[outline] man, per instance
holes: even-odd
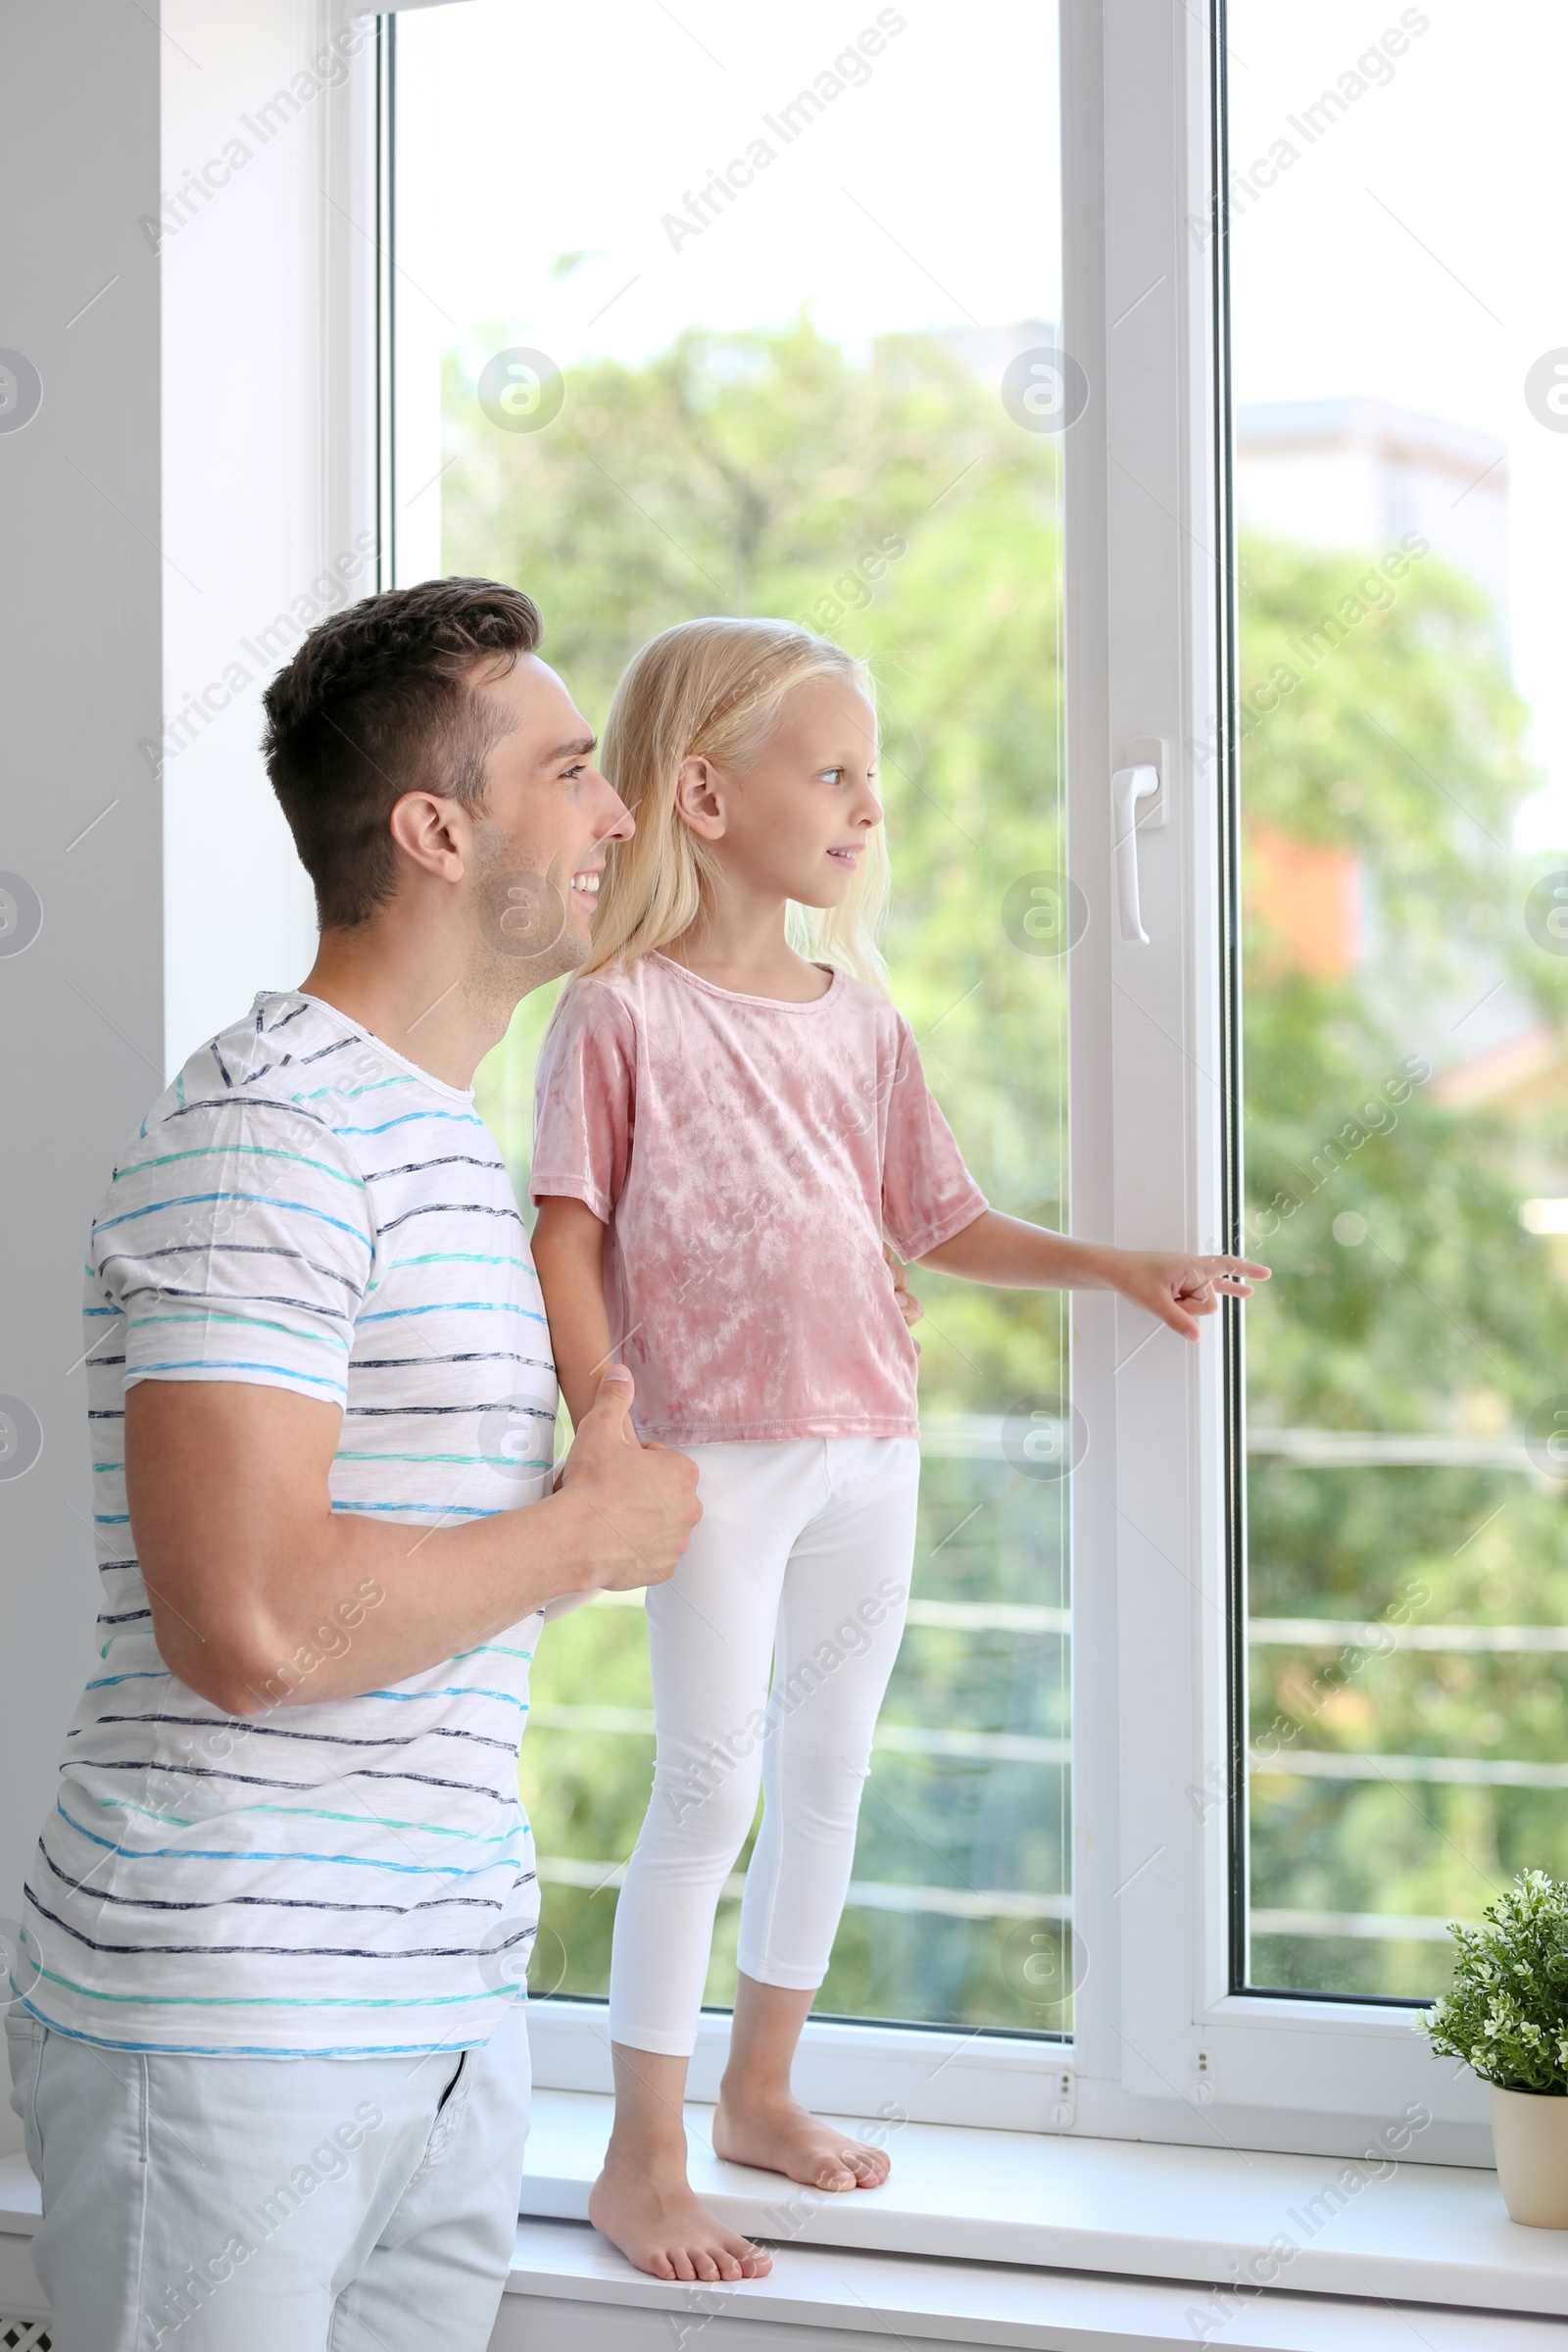
[[[103,1649],[67,1740],[58,1799],[33,1861],[10,2029],[16,2103],[44,2194],[34,2259],[69,2352],[321,2352],[486,2344],[513,2247],[529,2091],[519,1981],[538,1911],[534,1857],[514,1780],[530,1658],[546,1605],[667,1578],[699,1515],[692,1464],[630,1436],[631,1377],[612,1367],[553,1487],[556,1376],[526,1236],[497,1147],[471,1107],[470,1078],[525,993],[582,961],[606,844],[633,830],[562,682],[537,657],[538,612],[514,589],[450,579],[374,597],[318,626],[266,695],[268,768],[318,900],[320,952],[300,990],[270,994],[191,1058],[127,1146],[95,1227],[85,1301]]]

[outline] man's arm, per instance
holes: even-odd
[[[1238,1257],[1134,1250],[1084,1243],[989,1209],[961,1231],[923,1255],[917,1263],[959,1278],[1004,1288],[1113,1289],[1189,1339],[1198,1338],[1197,1318],[1216,1311],[1220,1294],[1249,1298],[1253,1282],[1269,1279],[1269,1268]]]
[[[125,1394],[127,1505],[159,1649],[170,1670],[209,1701],[233,1716],[360,1692],[404,1680],[490,1638],[559,1595],[662,1583],[677,1564],[699,1516],[696,1467],[681,1453],[638,1446],[629,1422],[632,1377],[617,1366],[604,1375],[580,1421],[559,1493],[515,1510],[431,1532],[331,1510],[327,1479],[342,1429],[340,1407],[288,1391],[232,1382],[138,1381]]]

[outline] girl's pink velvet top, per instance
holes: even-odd
[[[642,1437],[675,1445],[822,1435],[917,1435],[914,1348],[883,1254],[884,1232],[903,1258],[916,1259],[971,1223],[987,1207],[926,1085],[907,1021],[877,992],[836,971],[824,997],[800,1004],[725,992],[657,954],[567,986],[545,1042],[537,1079],[532,1195],[575,1198],[608,1226],[604,1278],[612,1343],[638,1383],[633,1418]]]

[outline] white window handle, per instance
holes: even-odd
[[[1116,771],[1112,778],[1113,844],[1120,934],[1124,941],[1151,944],[1141,918],[1136,834],[1138,803],[1159,792],[1159,771],[1152,764],[1139,764]]]

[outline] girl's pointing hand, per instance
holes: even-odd
[[[1195,1340],[1199,1335],[1197,1319],[1216,1312],[1220,1296],[1250,1297],[1254,1283],[1270,1279],[1269,1267],[1232,1255],[1196,1256],[1152,1251],[1119,1250],[1113,1253],[1105,1270],[1112,1286],[1133,1303],[1143,1307],[1184,1337]]]

